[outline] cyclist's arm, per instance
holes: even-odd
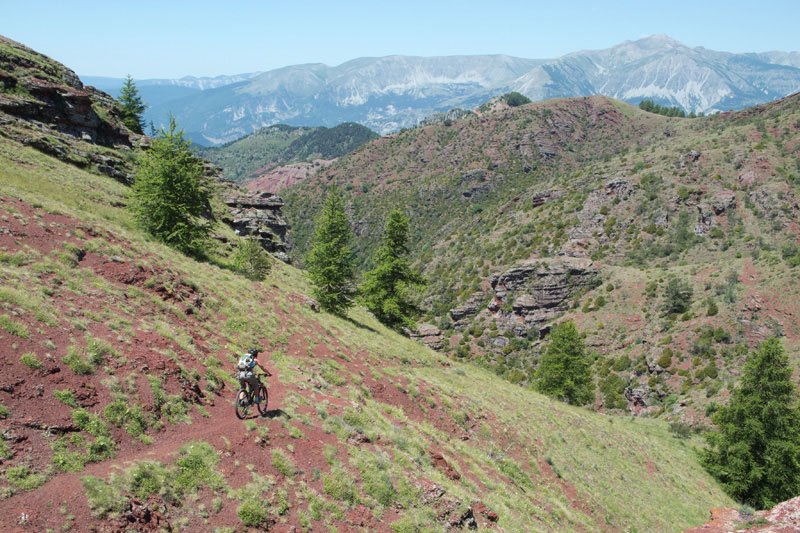
[[[257,367],[261,369],[267,376],[271,376],[271,373],[266,369],[257,361],[255,363]]]

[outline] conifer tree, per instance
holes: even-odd
[[[718,429],[707,434],[708,448],[703,451],[702,461],[707,470],[720,481],[729,495],[753,507],[764,509],[800,494],[800,409],[789,360],[778,339],[772,338],[763,342],[755,353],[748,357],[739,386],[735,389],[727,406],[723,406],[712,417]]]
[[[534,388],[539,392],[574,405],[584,405],[594,399],[594,389],[591,370],[591,360],[585,349],[582,338],[573,321],[569,320],[555,326],[550,333],[550,343],[541,357],[538,367],[534,376]]]
[[[344,209],[343,199],[338,189],[334,186],[330,191],[315,225],[315,232],[305,261],[309,277],[312,283],[313,296],[318,300],[322,308],[335,314],[343,315],[352,304],[355,291],[353,259],[350,244],[352,237],[352,231]]]
[[[120,92],[119,101],[124,113],[123,122],[128,129],[142,135],[144,131],[143,114],[147,107],[144,103],[130,75],[128,75]]]
[[[203,182],[203,165],[189,150],[190,141],[185,139],[183,130],[177,129],[175,118],[171,116],[168,129],[161,129],[152,141],[151,147],[140,159],[131,193],[130,208],[141,228],[159,240],[185,253],[197,256],[203,253],[211,227],[208,218],[210,193]]]
[[[408,260],[408,237],[409,219],[400,210],[394,210],[389,214],[383,234],[381,245],[376,252],[374,260],[376,267],[365,274],[361,292],[365,306],[383,323],[392,328],[406,327],[411,328],[415,327],[414,318],[421,312],[411,298],[411,291],[423,287],[425,282],[421,275],[410,267]]]

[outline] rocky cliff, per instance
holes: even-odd
[[[146,143],[146,139],[127,130],[121,122],[122,112],[112,97],[89,86],[84,86],[72,70],[14,41],[0,35],[0,134],[8,137],[69,163],[107,175],[125,183],[132,182],[131,149]]]
[[[494,296],[487,309],[497,315],[498,329],[505,331],[513,331],[516,336],[534,336],[538,338],[541,327],[570,308],[574,297],[595,287],[599,281],[599,268],[589,259],[563,257],[565,258],[544,258],[525,261],[500,274],[493,275],[490,281]]]
[[[238,235],[257,238],[265,250],[284,262],[289,262],[286,240],[287,224],[281,210],[284,205],[283,200],[275,194],[261,191],[252,192],[235,189],[223,194],[223,200],[230,210],[230,215],[222,219],[235,230]]]

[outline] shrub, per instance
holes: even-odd
[[[612,367],[614,371],[621,372],[625,371],[630,369],[633,363],[631,359],[626,355],[622,353],[619,358],[615,359]]]
[[[603,397],[603,404],[606,409],[625,409],[627,406],[627,401],[623,394],[626,385],[624,380],[617,374],[611,373],[599,383],[599,389]]]
[[[0,315],[0,327],[11,334],[26,339],[31,337],[28,329],[24,324],[13,320],[8,314]]]
[[[73,372],[79,375],[86,375],[95,373],[92,365],[86,360],[77,346],[70,346],[67,350],[67,355],[62,358],[62,362],[68,365]]]
[[[118,490],[101,478],[89,476],[85,476],[80,478],[85,490],[90,509],[94,512],[95,516],[102,517],[111,512],[118,512],[122,511],[126,503],[126,499],[122,497]]]
[[[71,390],[67,389],[61,390],[53,390],[53,394],[61,403],[70,407],[77,408],[78,405]]]
[[[237,514],[244,525],[248,527],[258,527],[266,523],[269,517],[269,513],[265,504],[260,498],[252,497],[247,497],[237,509]]]
[[[151,495],[160,495],[169,485],[171,476],[169,471],[161,463],[146,461],[139,461],[127,473],[128,488],[135,496],[144,499]]]
[[[89,444],[88,453],[89,462],[99,462],[108,459],[113,458],[116,447],[115,442],[108,436],[103,435],[96,438],[93,442]]]
[[[665,315],[679,314],[688,312],[690,307],[693,293],[692,289],[687,282],[676,277],[671,277],[664,290],[664,302],[663,309]]]
[[[661,368],[666,369],[670,367],[672,363],[672,351],[670,348],[666,348],[663,352],[661,356],[658,360],[657,363]]]
[[[338,500],[346,501],[351,504],[357,504],[359,499],[355,481],[352,475],[345,470],[340,466],[334,466],[327,476],[323,476],[323,490],[332,497]]]
[[[20,360],[23,364],[32,369],[39,369],[43,367],[42,361],[41,363],[34,353],[24,353],[20,358]]]
[[[90,413],[81,407],[72,411],[73,422],[76,426],[96,437],[109,435],[108,429],[104,421],[99,415]]]
[[[686,439],[691,435],[692,431],[692,427],[686,423],[680,421],[676,421],[669,424],[669,428],[673,435],[677,438]]]
[[[232,265],[234,270],[249,279],[255,281],[263,281],[268,275],[271,269],[271,263],[268,255],[261,245],[258,239],[254,238],[245,238],[239,240],[232,258]]]
[[[280,473],[288,478],[292,478],[294,476],[296,468],[291,459],[280,449],[272,449],[272,466],[276,468]]]
[[[88,457],[79,451],[71,451],[66,437],[64,437],[53,444],[53,449],[54,453],[51,461],[56,467],[65,472],[77,472],[81,471],[89,460]]]
[[[21,490],[30,490],[41,486],[47,479],[44,474],[33,472],[29,465],[18,465],[20,466],[9,467],[6,471],[6,478],[8,482]]]
[[[104,411],[104,415],[107,421],[117,427],[121,427],[127,418],[128,410],[127,402],[120,399],[118,399],[106,405]]]
[[[96,366],[101,366],[104,362],[104,356],[112,354],[116,354],[111,345],[104,341],[93,337],[87,334],[86,341],[86,346],[85,351],[91,363]]]
[[[379,472],[371,471],[364,474],[364,492],[376,499],[379,503],[385,507],[391,507],[394,503],[397,497],[397,492],[390,476],[387,472]]]
[[[515,107],[526,104],[531,103],[531,99],[518,92],[514,91],[504,95],[503,98],[507,104],[511,107]]]

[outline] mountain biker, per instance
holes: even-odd
[[[250,393],[257,391],[259,383],[259,378],[253,372],[257,366],[266,376],[271,376],[271,373],[260,364],[257,359],[260,350],[254,347],[241,356],[237,364],[238,374],[238,378],[240,385],[240,390],[247,391],[248,384]]]

